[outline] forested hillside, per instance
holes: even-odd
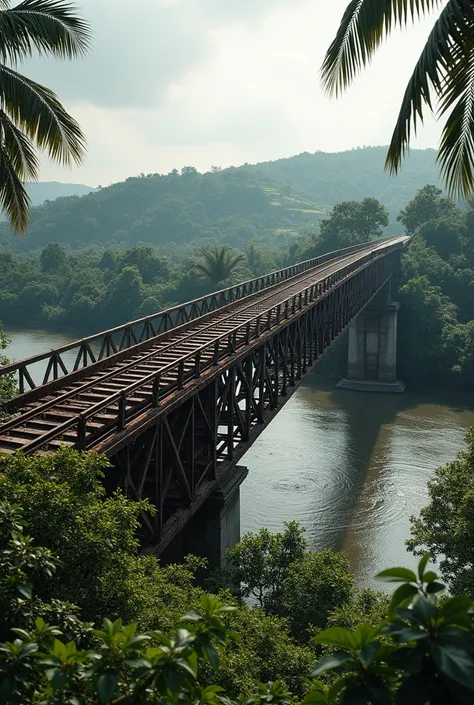
[[[299,236],[317,231],[320,220],[325,217],[334,204],[342,200],[359,200],[368,196],[378,198],[388,210],[390,232],[402,231],[395,216],[425,183],[438,183],[438,172],[435,166],[433,150],[414,150],[398,177],[388,177],[383,171],[385,148],[359,149],[336,154],[319,153],[302,155],[263,164],[221,170],[216,168],[202,175],[191,166],[165,175],[151,174],[134,177],[84,196],[61,198],[32,210],[30,228],[24,240],[11,235],[6,223],[0,227],[0,246],[16,252],[39,250],[51,242],[66,244],[75,250],[90,246],[125,249],[140,243],[184,245],[191,243],[226,243],[239,248],[251,239],[285,248]]]
[[[427,183],[440,185],[439,171],[435,163],[436,153],[434,149],[412,150],[409,157],[404,161],[401,172],[396,176],[391,176],[383,170],[387,149],[383,147],[364,147],[338,153],[317,152],[313,154],[307,152],[293,157],[259,164],[256,167],[288,186],[302,192],[326,206],[332,206],[341,201],[361,200],[368,196],[378,198],[387,209],[390,215],[391,229],[400,229],[395,220],[399,212],[414,196],[417,190]]]

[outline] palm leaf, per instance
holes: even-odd
[[[390,34],[393,27],[406,25],[409,17],[416,19],[440,5],[443,0],[351,0],[345,11],[335,38],[326,53],[321,70],[323,86],[328,93],[338,95],[351,83],[360,69],[366,66],[385,37]],[[458,0],[463,3],[469,0]]]
[[[473,125],[468,115],[472,108],[470,95],[472,80],[472,48],[474,24],[474,9],[469,0],[449,0],[435,24],[416,65],[406,89],[387,155],[386,167],[391,173],[396,173],[409,146],[412,129],[416,135],[417,121],[423,121],[423,105],[433,110],[431,92],[433,88],[440,101],[440,114],[444,113],[458,101],[444,129],[439,159],[451,193],[466,193],[470,182],[468,161],[469,157],[469,132]]]
[[[34,50],[42,54],[51,54],[59,58],[73,58],[85,54],[90,45],[90,29],[88,24],[76,14],[76,9],[75,5],[64,0],[25,0],[14,8],[0,11],[0,61],[16,63],[27,56],[31,56]],[[3,5],[9,4],[3,1]]]
[[[41,149],[46,151],[52,159],[69,166],[73,161],[79,164],[83,158],[85,150],[85,138],[78,124],[67,112],[51,90],[21,75],[8,67],[0,65],[0,108],[4,110],[18,127]]]
[[[446,182],[449,193],[455,196],[464,197],[471,195],[474,188],[474,44],[469,47],[459,48],[460,57],[447,71],[443,87],[443,97],[440,103],[439,111],[440,116],[452,108],[442,132],[441,141],[438,157],[442,174]]]
[[[8,158],[12,165],[16,174],[21,181],[36,180],[39,175],[39,162],[37,155],[31,142],[16,126],[4,112],[0,109],[0,131],[1,137],[0,141]]]
[[[27,226],[30,201],[28,194],[22,182],[17,175],[14,166],[4,145],[0,143],[0,204],[7,214],[10,221],[14,229],[20,232],[24,232]]]

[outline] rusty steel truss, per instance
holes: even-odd
[[[248,296],[244,301],[194,323],[155,337],[158,352],[140,350],[139,364],[151,365],[149,374],[135,372],[138,379],[118,388],[111,386],[126,369],[131,375],[139,362],[118,361],[118,372],[105,370],[97,363],[91,367],[90,381],[66,375],[63,389],[59,379],[42,388],[23,393],[20,414],[0,427],[0,452],[13,452],[19,443],[24,452],[49,452],[63,443],[81,449],[106,453],[112,465],[104,480],[109,490],[120,487],[133,499],[148,498],[157,509],[155,516],[144,516],[142,540],[160,554],[212,492],[232,472],[238,461],[292,394],[306,374],[395,272],[407,238],[397,238],[351,253],[339,254],[313,268],[289,277],[285,285],[269,287],[268,293]]]

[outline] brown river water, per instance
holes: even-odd
[[[312,372],[240,462],[249,468],[248,476],[241,488],[241,531],[256,531],[263,526],[273,531],[281,529],[284,521],[297,519],[305,529],[310,546],[316,550],[327,547],[346,551],[359,585],[373,585],[372,575],[384,568],[397,564],[414,565],[414,558],[406,552],[404,543],[410,532],[410,517],[427,503],[427,483],[436,467],[453,459],[462,446],[466,430],[474,424],[474,405],[466,398],[408,391],[401,395],[366,394],[334,389],[334,383]],[[13,341],[7,353],[11,358],[20,359],[71,341],[72,337],[40,331],[12,331]]]

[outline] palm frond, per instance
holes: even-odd
[[[78,123],[69,115],[55,94],[49,89],[25,77],[8,67],[0,65],[0,106],[9,116],[14,123],[41,149],[46,151],[53,160],[69,166],[73,161],[78,164],[82,161],[85,151],[85,138]]]
[[[0,62],[7,61],[14,64],[26,57],[31,56],[35,50],[41,54],[49,54],[62,59],[69,59],[84,55],[90,46],[91,31],[87,22],[80,17],[74,4],[64,0],[23,0],[23,2],[13,8],[0,11]]]
[[[409,146],[412,130],[416,134],[418,120],[423,123],[423,106],[433,110],[431,92],[432,88],[442,103],[443,113],[458,100],[462,101],[464,95],[464,105],[453,111],[451,123],[446,126],[443,136],[445,147],[441,161],[447,171],[451,191],[463,191],[462,181],[455,179],[453,170],[455,164],[448,156],[453,154],[453,135],[461,136],[459,130],[461,112],[464,124],[470,98],[469,82],[473,80],[469,66],[464,73],[463,66],[471,51],[474,25],[474,8],[469,0],[450,0],[435,23],[407,86],[390,144],[386,161],[386,167],[391,173],[396,173]],[[467,149],[466,130],[464,126],[464,136],[461,141]],[[455,170],[459,176],[462,159]]]
[[[0,141],[8,158],[14,169],[15,173],[22,182],[37,179],[39,175],[39,161],[37,155],[31,142],[16,126],[4,112],[0,109]]]
[[[328,93],[338,95],[351,83],[360,69],[366,66],[385,37],[390,34],[393,27],[406,25],[409,18],[415,20],[441,4],[442,0],[351,0],[345,11],[335,37],[326,53],[321,70],[323,86]],[[457,0],[462,3],[470,0]]]
[[[22,182],[16,174],[14,166],[9,157],[4,145],[0,143],[0,203],[2,208],[6,212],[13,229],[21,233],[25,232],[28,222],[28,217],[30,201],[28,194]]]
[[[468,197],[474,190],[474,41],[470,47],[459,47],[458,59],[447,71],[443,85],[443,95],[439,108],[439,114],[442,115],[452,108],[442,132],[440,147],[438,154],[438,161],[449,193],[456,197]]]

